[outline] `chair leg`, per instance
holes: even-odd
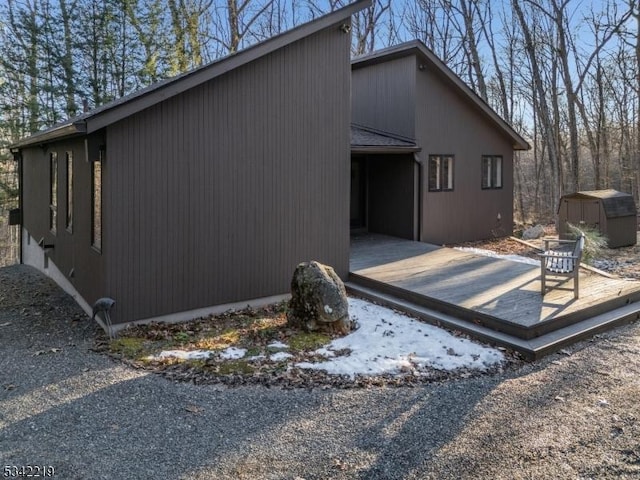
[[[542,259],[541,262],[541,295],[544,296],[545,294],[546,287],[545,268],[544,263],[544,259]]]
[[[579,297],[579,271],[577,268],[574,277],[574,299],[578,299]]]

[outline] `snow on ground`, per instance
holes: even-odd
[[[247,351],[246,349],[233,347],[229,347],[220,353],[220,357],[223,359],[241,359],[246,355]]]
[[[505,357],[500,351],[451,334],[443,329],[423,323],[387,308],[360,299],[349,298],[350,317],[359,327],[345,337],[338,338],[314,353],[327,359],[318,363],[300,362],[291,365],[299,368],[323,370],[330,374],[347,375],[352,378],[358,375],[372,376],[386,374],[399,375],[411,372],[418,374],[424,369],[452,370],[462,368],[484,370],[503,361]],[[191,351],[170,350],[151,358],[207,359],[217,352],[203,350]],[[295,357],[289,353],[280,351],[273,353],[246,358],[250,361],[267,360],[279,362]],[[243,359],[248,351],[241,348],[230,347],[216,354],[223,359]],[[281,342],[272,342],[269,348],[287,349],[287,345]],[[344,354],[345,349],[351,353]]]
[[[507,255],[499,254],[495,252],[489,250],[467,247],[454,247],[455,250],[472,253],[478,255],[523,263],[531,265],[540,266],[540,261],[534,259],[517,255]]]
[[[211,357],[215,352],[207,350],[195,350],[191,351],[175,350],[162,351],[162,352],[155,356],[150,356],[146,358],[149,360],[164,359],[171,358],[175,358],[183,360],[190,360],[207,359]]]
[[[471,368],[483,370],[504,360],[503,354],[498,350],[484,346],[463,338],[456,337],[443,329],[423,323],[387,308],[376,305],[360,299],[349,298],[349,309],[351,318],[359,324],[359,328],[347,336],[334,340],[325,348],[330,351],[348,349],[352,352],[346,356],[335,356],[325,362],[315,363],[304,362],[295,364],[298,368],[324,370],[331,374],[347,375],[353,378],[356,375],[400,374],[423,369],[429,367],[444,370],[453,370],[459,368]]]

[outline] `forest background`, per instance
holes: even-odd
[[[422,40],[481,97],[531,143],[532,150],[515,154],[514,205],[518,224],[553,221],[560,195],[580,190],[612,188],[633,194],[638,205],[640,190],[640,6],[639,0],[373,0],[372,6],[353,16],[353,57],[412,39]],[[8,211],[17,206],[17,166],[7,146],[18,139],[161,80],[179,74],[273,36],[347,4],[349,0],[0,0],[0,265],[14,262],[18,254],[18,228],[8,226]]]

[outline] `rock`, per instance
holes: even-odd
[[[300,327],[307,331],[321,331],[334,333],[347,334],[353,329],[349,316],[346,290],[343,283],[332,268],[315,261],[301,263],[296,267],[291,284],[292,297],[289,303],[289,309],[287,315],[288,324],[294,327]]]
[[[528,240],[537,239],[543,236],[544,234],[544,227],[541,225],[537,225],[532,227],[525,229],[522,235],[522,239],[524,240]]]

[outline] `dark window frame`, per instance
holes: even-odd
[[[57,232],[57,221],[58,199],[58,165],[57,152],[50,152],[49,157],[49,231],[55,236]]]
[[[481,190],[493,190],[502,189],[504,184],[504,161],[502,155],[483,155],[481,158]],[[498,171],[497,166],[499,163],[499,176],[497,175]],[[489,171],[487,174],[487,165],[489,167]]]
[[[454,191],[455,185],[455,156],[452,154],[431,154],[429,156],[427,173],[428,190],[430,192],[447,192]],[[445,161],[449,164],[448,168],[443,168]],[[436,166],[436,172],[434,178],[433,171],[434,166]],[[434,181],[438,182],[434,186]]]

